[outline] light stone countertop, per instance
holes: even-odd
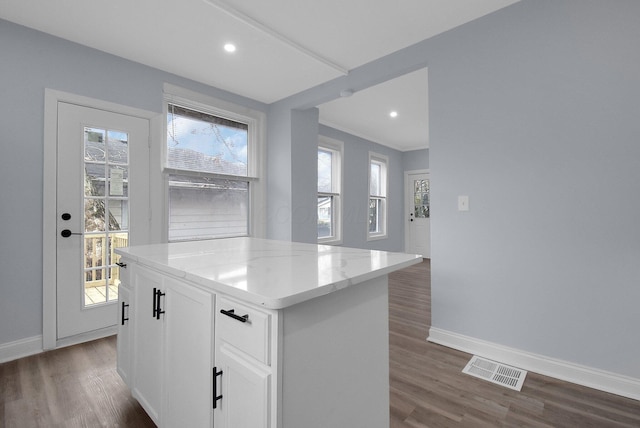
[[[389,273],[423,261],[420,255],[380,251],[242,237],[222,239],[136,246],[116,249],[116,253],[127,259],[199,285],[270,309],[280,309],[318,297]]]

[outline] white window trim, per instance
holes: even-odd
[[[387,156],[373,152],[369,152],[369,161],[367,165],[368,171],[367,205],[366,214],[366,223],[367,241],[372,241],[386,239],[388,236],[387,229],[388,231],[388,199],[389,175],[388,171],[389,167],[389,159]],[[375,232],[373,233],[369,231],[369,205],[371,197],[370,191],[371,181],[371,163],[373,162],[378,163],[384,166],[381,170],[381,182],[384,186],[381,197],[385,199],[382,227],[382,232]]]
[[[318,244],[337,245],[342,244],[342,227],[343,211],[342,207],[344,166],[344,142],[323,136],[319,136],[318,141],[318,149],[326,149],[336,153],[339,159],[337,163],[340,169],[332,168],[332,182],[333,188],[331,193],[322,192],[318,192],[318,195],[334,196],[333,216],[334,224],[334,232],[333,236],[325,238],[318,238]]]
[[[166,154],[166,119],[168,112],[168,105],[172,103],[244,123],[249,124],[249,140],[255,143],[249,145],[249,161],[247,177],[239,176],[234,176],[233,179],[245,180],[250,183],[248,236],[260,238],[266,238],[266,181],[265,177],[266,165],[265,147],[266,135],[266,113],[213,97],[185,89],[165,82],[164,86],[163,115],[163,142],[160,155],[160,173],[158,179],[164,184],[163,195],[163,207],[164,217],[163,242],[168,242],[168,212],[169,196],[168,175],[179,171],[165,166]]]

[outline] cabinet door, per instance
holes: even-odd
[[[130,337],[132,308],[131,295],[130,289],[121,282],[118,291],[118,310],[117,355],[117,371],[127,386],[131,387],[131,344]]]
[[[270,373],[257,363],[250,362],[231,346],[224,344],[216,349],[217,370],[222,371],[222,375],[217,380],[217,394],[223,396],[217,403],[217,407],[214,411],[215,428],[270,428],[269,399]]]
[[[167,280],[165,317],[164,366],[164,391],[162,411],[162,426],[167,428],[180,427],[199,427],[203,428],[212,426],[212,404],[213,320],[213,294],[174,280]]]
[[[133,349],[133,382],[132,393],[155,423],[159,424],[161,396],[163,334],[163,315],[158,319],[154,316],[155,302],[154,288],[163,291],[163,277],[154,272],[136,265],[133,275],[134,308],[135,320],[132,324],[134,328]],[[166,300],[164,295],[161,300],[162,306]]]

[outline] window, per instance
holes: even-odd
[[[318,242],[336,244],[341,242],[341,201],[342,161],[343,143],[339,141],[329,139],[325,137],[321,137],[318,146],[318,154],[317,221]]]
[[[382,155],[371,153],[369,155],[369,196],[368,219],[368,240],[386,238],[386,233],[387,203],[386,199],[387,193],[387,172],[388,158]]]
[[[189,100],[170,97],[167,101],[165,166],[164,170],[168,185],[168,213],[167,218],[168,242],[254,235],[253,226],[258,223],[251,214],[257,194],[259,155],[256,126],[260,125],[256,119]]]

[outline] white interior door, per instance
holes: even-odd
[[[146,243],[148,238],[149,202],[149,120],[60,102],[58,102],[56,207],[57,223],[56,262],[57,339],[64,338],[112,326],[116,324],[119,277],[119,256],[114,253],[114,249],[136,243]]]
[[[405,237],[405,242],[406,252],[421,255],[425,258],[430,258],[430,181],[428,173],[407,174],[406,187],[407,227]]]

